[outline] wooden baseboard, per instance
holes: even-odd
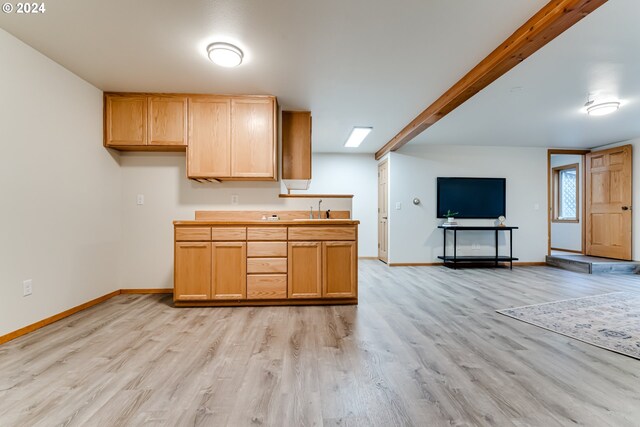
[[[172,294],[174,289],[168,288],[153,288],[149,289],[139,288],[141,289],[134,288],[129,289],[121,289],[120,292],[122,294]]]
[[[358,258],[358,259],[363,260],[378,260],[378,257],[366,256],[361,256],[359,257]]]
[[[443,263],[390,263],[389,266],[392,267],[401,267],[422,266],[443,266]],[[513,265],[516,266],[544,266],[547,264],[544,262],[514,262]],[[505,264],[502,261],[501,264]],[[462,266],[465,264],[459,264]]]
[[[437,263],[389,263],[388,266],[393,267],[402,267],[421,266],[441,266],[445,265],[441,262]]]
[[[580,250],[576,250],[566,249],[551,247],[551,250],[555,250],[560,251],[574,253],[578,254],[582,254],[582,251]]]
[[[547,265],[546,262],[514,262],[513,265],[516,266],[545,266]]]
[[[46,326],[86,309],[96,305],[120,294],[120,290],[118,290],[102,296],[95,299],[72,308],[32,324],[19,329],[6,335],[0,336],[0,344],[2,344]]]
[[[0,345],[22,336],[63,319],[81,311],[101,303],[121,294],[172,294],[174,289],[162,288],[157,288],[155,289],[120,289],[87,302],[47,318],[4,335],[0,337]]]

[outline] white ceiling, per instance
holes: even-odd
[[[605,4],[430,128],[411,142],[411,144],[446,144],[591,148],[640,136],[640,26],[637,21],[640,16],[640,0],[610,0]],[[611,116],[589,117],[583,109],[588,93],[598,93],[605,97],[618,97],[623,103],[621,109]]]
[[[46,3],[46,13],[39,15],[0,14],[1,27],[102,90],[115,91],[179,92],[277,95],[282,109],[311,109],[314,118],[313,139],[315,152],[375,152],[547,2],[543,0],[514,1],[510,0],[268,0],[59,0]],[[576,48],[580,41],[570,34],[569,50],[554,48],[540,58],[531,58],[507,76],[507,85],[501,80],[436,126],[429,142],[523,143],[524,139],[512,137],[536,127],[536,143],[560,140],[584,141],[584,134],[594,139],[595,126],[588,126],[581,116],[573,117],[571,108],[579,104],[598,76],[609,76],[609,69],[621,79],[619,89],[625,98],[639,93],[629,91],[631,74],[639,70],[624,68],[625,53],[637,53],[639,37],[616,47],[598,43]],[[236,42],[247,54],[247,62],[235,70],[215,67],[205,56],[205,46],[214,40]],[[346,149],[342,146],[353,126],[373,126],[374,130],[359,149]],[[561,106],[566,110],[560,118],[574,121],[583,128],[580,138],[556,116]],[[613,31],[621,33],[639,11],[636,5],[634,12],[622,17],[624,25],[615,24]],[[630,105],[609,121],[627,117],[634,104]],[[513,86],[524,86],[516,96],[504,90]],[[610,0],[630,7],[634,0]],[[500,100],[499,110],[488,109],[496,99]],[[595,59],[606,58],[606,65],[591,62]],[[581,63],[586,60],[590,66],[588,72]],[[616,135],[629,135],[629,129]],[[579,72],[568,72],[575,65]],[[567,39],[556,44],[565,46]]]

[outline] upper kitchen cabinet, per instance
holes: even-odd
[[[178,146],[185,147],[187,144],[187,98],[175,96],[152,96],[148,98],[148,145],[155,146]]]
[[[127,94],[107,93],[105,97],[104,107],[105,131],[104,146],[121,150],[152,151],[183,151],[187,143],[187,98],[183,96],[163,95]]]
[[[105,115],[105,146],[114,148],[143,146],[147,145],[147,101],[145,96],[133,96],[105,95],[105,103],[104,107]]]
[[[311,134],[312,124],[311,113],[307,111],[282,111],[282,177],[286,187],[291,190],[292,189],[307,190],[311,179]]]
[[[231,177],[231,102],[229,98],[207,96],[189,98],[189,146],[187,152],[187,173],[189,177],[208,178]]]
[[[198,179],[243,180],[277,180],[276,155],[277,148],[276,129],[276,102],[273,96],[245,96],[239,97],[199,96],[190,98],[189,119],[189,141],[187,153],[187,174],[189,178]]]

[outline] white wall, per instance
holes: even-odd
[[[557,222],[552,222],[551,227],[551,247],[557,249],[563,249],[577,251],[582,251],[582,216],[583,196],[584,192],[583,185],[583,160],[581,155],[553,154],[551,157],[551,168],[573,164],[579,164],[579,168],[577,176],[579,192],[578,211],[578,216],[579,222],[575,223]]]
[[[2,203],[0,218],[3,228],[0,250],[0,336],[118,289],[118,254],[121,234],[120,173],[117,154],[110,153],[102,147],[102,92],[0,29],[0,51],[3,59],[0,68],[0,123],[2,150],[0,161],[0,199]],[[33,279],[33,295],[23,298],[22,283],[26,279]]]
[[[313,177],[308,191],[294,191],[294,193],[325,194],[354,194],[352,217],[361,221],[359,228],[359,240],[358,244],[359,256],[364,257],[377,257],[377,162],[372,154],[329,154],[313,153],[312,173]]]
[[[541,148],[409,145],[390,155],[390,202],[389,229],[390,263],[427,263],[438,262],[437,256],[442,254],[443,230],[435,228],[444,221],[436,218],[436,178],[440,176],[485,177],[506,177],[507,225],[519,226],[520,230],[514,230],[514,256],[525,262],[543,262],[547,251],[547,222],[546,163],[547,149]],[[483,255],[492,253],[494,235],[489,232],[467,232],[458,234],[458,255]],[[477,224],[494,225],[494,220],[457,220],[462,224]],[[506,233],[501,233],[500,244],[502,254],[507,250]],[[422,203],[417,206],[412,204],[413,197],[418,197]],[[401,202],[401,210],[396,210],[396,202]],[[473,250],[473,244],[478,244],[477,249]]]
[[[630,140],[591,149],[592,151],[596,151],[624,145],[632,145],[632,155],[633,159],[632,166],[632,219],[632,258],[635,260],[640,260],[640,208],[637,201],[640,200],[640,172],[640,138]]]
[[[317,212],[318,199],[278,198],[281,191],[280,182],[247,182],[197,183],[186,179],[185,156],[181,153],[123,153],[121,157],[122,175],[122,197],[123,239],[121,263],[122,273],[121,288],[171,288],[173,284],[173,220],[192,220],[196,210],[307,210],[312,205]],[[351,210],[351,199],[323,199],[322,210]],[[330,165],[324,165],[322,161],[314,161],[314,179],[319,181],[335,163],[333,158]],[[339,179],[335,188],[329,184],[324,189],[339,193],[347,193],[350,188],[346,185],[340,186]],[[135,203],[137,194],[145,195],[145,204],[140,206]],[[239,205],[231,205],[231,195],[239,195]]]

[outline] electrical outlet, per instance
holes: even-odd
[[[137,205],[144,205],[144,195],[142,194],[138,194],[136,199]]]
[[[234,193],[231,197],[231,204],[234,205],[238,205],[239,203],[239,195],[235,194]]]
[[[31,295],[33,290],[32,285],[32,279],[28,279],[23,281],[23,296],[27,296]]]

